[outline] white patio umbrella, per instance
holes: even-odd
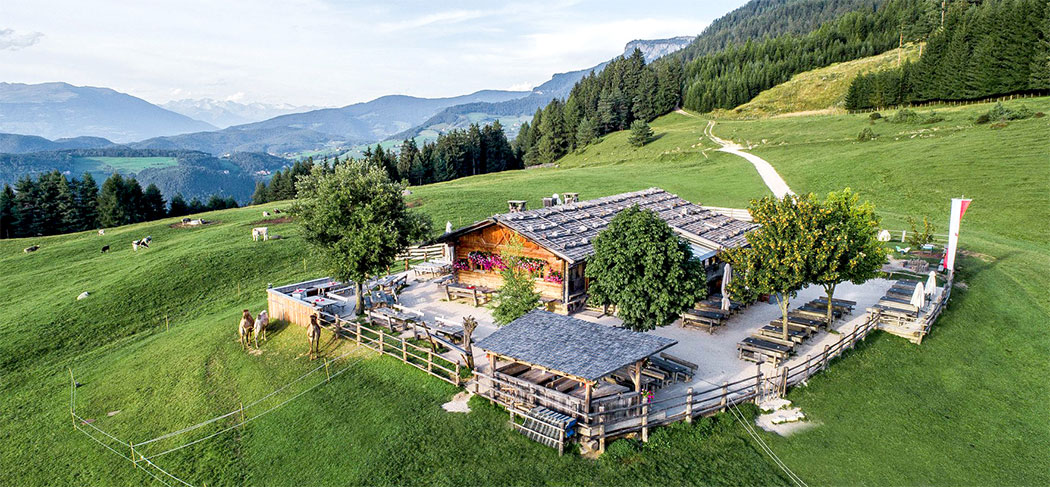
[[[553,193],[552,196],[552,198],[557,206],[562,204],[562,201],[560,197],[557,193]]]
[[[937,287],[935,273],[934,271],[930,271],[929,276],[927,280],[924,288],[927,296],[932,296],[936,287]]]
[[[878,235],[878,241],[883,242],[888,242],[891,240],[891,236],[889,232],[886,230],[882,230]]]
[[[727,311],[730,307],[730,301],[727,290],[727,285],[731,277],[732,273],[732,269],[730,264],[726,262],[724,270],[721,287],[722,300],[721,303],[721,309]]]
[[[921,282],[917,284],[909,303],[915,306],[919,309],[923,308],[925,305],[925,296],[924,287]]]
[[[447,221],[445,228],[445,232],[446,234],[451,233],[453,229],[452,224],[450,221]]]

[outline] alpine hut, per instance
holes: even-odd
[[[551,308],[564,313],[577,311],[585,305],[588,285],[584,272],[587,259],[594,253],[592,241],[620,211],[634,206],[653,211],[692,247],[693,255],[704,263],[710,286],[717,286],[722,270],[718,260],[720,250],[747,245],[745,234],[757,226],[752,223],[730,217],[704,208],[658,188],[649,189],[578,202],[576,193],[566,193],[565,202],[528,211],[523,200],[509,201],[509,211],[442,235],[438,240],[451,247],[455,281],[461,285],[492,289],[502,287],[501,256],[509,244],[519,237],[522,243],[521,253],[537,271],[536,289]],[[544,198],[546,206],[553,198]]]

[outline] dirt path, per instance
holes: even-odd
[[[713,141],[722,146],[719,151],[730,153],[748,160],[755,167],[763,181],[770,190],[776,197],[781,198],[787,195],[791,195],[795,194],[783,179],[769,163],[761,158],[753,154],[744,151],[742,146],[730,140],[725,140],[718,137],[713,134],[714,121],[709,121],[704,133]],[[681,109],[676,109],[676,113],[691,117],[696,116]]]

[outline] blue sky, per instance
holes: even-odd
[[[160,103],[180,98],[207,98],[325,106],[340,106],[394,93],[422,96],[452,96],[482,89],[526,89],[547,80],[551,74],[589,67],[619,54],[627,41],[696,34],[717,17],[743,4],[745,0],[548,2],[543,0],[504,3],[475,1],[442,3],[433,1],[343,2],[316,0],[225,0],[215,1],[3,0],[0,4],[0,81],[32,83],[61,80],[79,85],[106,86]]]

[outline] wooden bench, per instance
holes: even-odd
[[[751,337],[747,337],[737,345],[739,358],[754,362],[770,361],[775,368],[777,366],[790,355],[791,347],[785,346],[763,338]]]
[[[780,339],[783,335],[781,326],[772,324],[761,327],[756,334],[765,337]],[[793,329],[789,324],[788,331],[788,335],[789,341],[798,344],[800,344],[811,335],[805,331],[798,329]]]
[[[693,309],[683,312],[682,317],[682,323],[683,327],[694,327],[702,329],[713,334],[714,328],[723,326],[725,320],[728,316],[725,312]]]
[[[448,301],[453,301],[454,299],[463,298],[473,302],[473,305],[476,307],[488,301],[491,295],[495,293],[495,290],[482,287],[469,286],[453,283],[443,284],[443,287]]]
[[[845,314],[852,313],[856,306],[856,302],[852,301],[833,299],[832,302],[832,307],[841,311]],[[812,301],[811,303],[823,307],[827,305],[828,301],[826,297],[821,297]]]
[[[694,370],[680,364],[664,359],[656,357],[650,357],[649,360],[650,364],[655,367],[671,374],[675,381],[690,381],[693,375],[693,371]]]

